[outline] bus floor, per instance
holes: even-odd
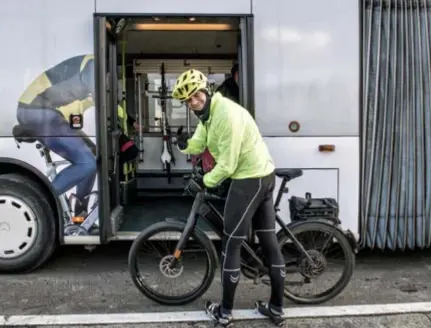
[[[148,197],[144,198],[139,198],[137,202],[125,206],[124,211],[123,223],[120,228],[120,232],[131,232],[135,233],[143,230],[153,224],[164,221],[166,219],[177,219],[182,221],[186,221],[192,207],[193,198],[183,197]],[[205,231],[211,231],[210,227],[201,218],[196,225]]]

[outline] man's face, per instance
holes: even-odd
[[[186,101],[187,104],[190,110],[195,111],[202,111],[205,105],[207,99],[207,95],[203,92],[202,91],[198,91],[190,98]]]
[[[239,72],[238,71],[234,73],[233,77],[236,83],[238,84],[239,78]]]

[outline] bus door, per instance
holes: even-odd
[[[240,28],[238,36],[238,54],[239,78],[240,102],[242,106],[249,110],[249,111],[254,117],[254,83],[253,85],[254,78],[253,74],[254,70],[253,47],[253,16],[251,15],[240,17]]]
[[[118,123],[118,96],[117,89],[118,85],[117,70],[117,43],[119,31],[116,27],[120,21],[110,20],[103,16],[95,16],[94,20],[95,34],[96,91],[96,116],[98,128],[97,139],[98,150],[99,188],[99,209],[101,242],[107,242],[118,230],[123,213],[123,209],[120,203],[120,189],[119,144],[118,140],[121,133],[120,127]]]

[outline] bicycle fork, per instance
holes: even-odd
[[[192,235],[196,225],[201,206],[203,204],[204,196],[203,192],[198,192],[193,203],[192,208],[189,215],[184,229],[178,241],[173,254],[173,259],[170,264],[170,269],[176,268],[174,267],[179,261],[186,243]]]

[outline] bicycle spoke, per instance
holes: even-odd
[[[345,237],[343,246],[337,238],[344,237],[343,235],[332,227],[317,223],[315,223],[316,229],[309,228],[294,234],[295,238],[299,241],[308,254],[304,254],[286,237],[283,244],[281,244],[282,252],[285,257],[286,268],[285,291],[298,302],[311,303],[321,302],[321,300],[327,300],[333,294],[336,287],[345,281],[344,277],[346,268],[350,265],[348,256],[352,253],[349,245],[346,246]],[[341,259],[337,261],[340,256],[341,253]],[[308,260],[311,256],[312,261]],[[307,226],[306,222],[303,226]]]

